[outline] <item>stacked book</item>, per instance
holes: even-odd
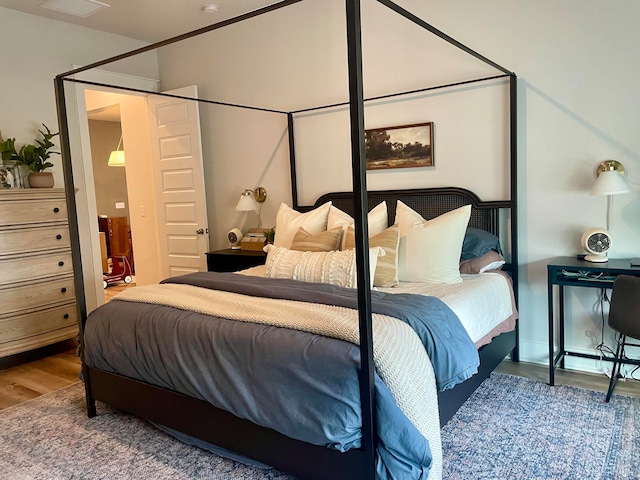
[[[241,249],[244,250],[262,251],[267,242],[263,229],[250,229],[246,235],[242,237],[241,244]]]

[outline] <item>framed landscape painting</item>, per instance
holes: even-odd
[[[365,154],[367,170],[397,168],[422,167],[434,167],[433,122],[408,125],[365,130]]]

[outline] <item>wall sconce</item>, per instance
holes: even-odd
[[[111,152],[108,162],[108,166],[125,167],[125,155],[123,150],[121,150],[122,140],[123,142],[123,136],[121,135],[118,145],[116,150]]]
[[[255,211],[258,213],[259,221],[258,228],[260,228],[262,222],[260,213],[261,211],[262,205],[265,201],[267,197],[266,189],[262,187],[257,187],[255,190],[247,189],[243,192],[235,208],[236,211],[244,212]]]

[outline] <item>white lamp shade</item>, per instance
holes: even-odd
[[[235,211],[258,211],[258,205],[251,190],[246,190],[241,196],[236,206]]]
[[[609,170],[600,173],[593,187],[590,192],[591,195],[613,195],[631,193],[631,189],[621,174],[614,170]]]
[[[108,166],[117,166],[124,167],[125,165],[125,158],[124,151],[122,150],[117,150],[111,152],[108,162]]]

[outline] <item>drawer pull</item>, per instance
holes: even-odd
[[[57,207],[56,207],[53,209],[54,213],[59,213],[60,209]]]
[[[59,261],[58,265],[61,267],[64,266],[64,261]]]
[[[56,234],[56,239],[59,240],[61,240],[62,239],[62,235],[58,234],[57,236]]]
[[[68,288],[64,287],[60,289],[62,290],[61,291],[62,293],[66,293],[67,289]]]
[[[67,313],[65,313],[63,317],[65,318],[63,319],[67,319],[69,318],[69,314]]]

